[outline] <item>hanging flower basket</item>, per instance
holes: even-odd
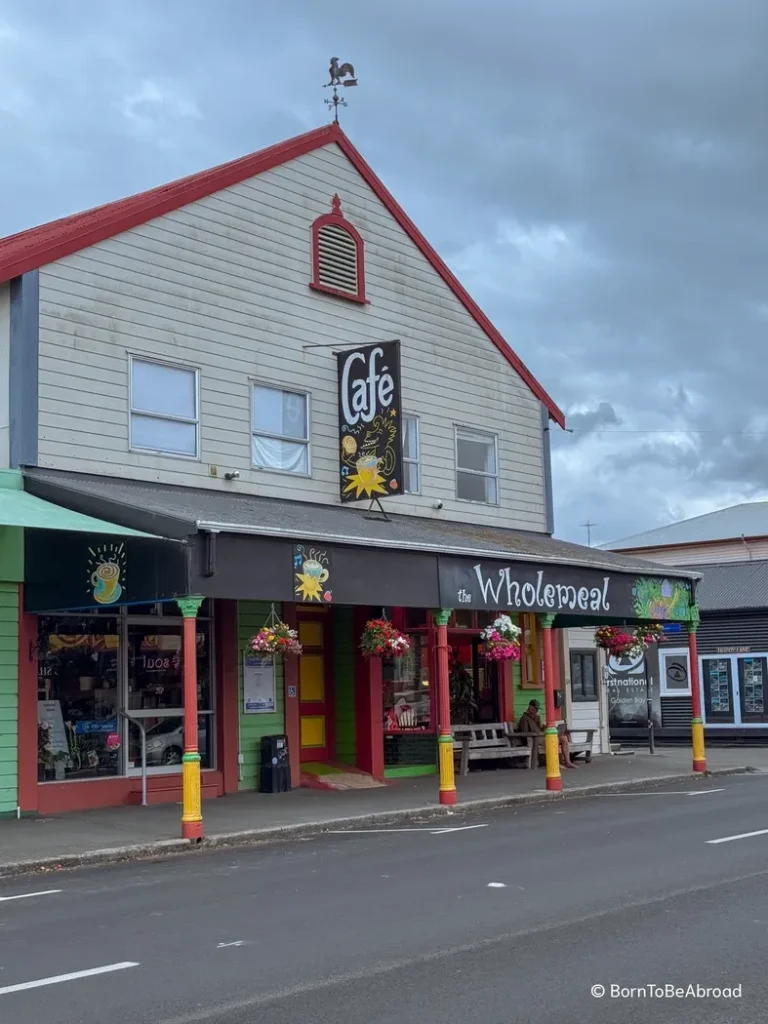
[[[520,628],[513,624],[511,618],[507,615],[501,615],[482,631],[481,636],[483,647],[483,652],[486,659],[497,661],[518,661],[520,657],[520,640],[521,632]]]
[[[302,653],[302,647],[298,640],[298,634],[286,624],[278,620],[273,623],[264,625],[249,641],[249,647],[254,653],[276,655],[297,656]]]
[[[644,643],[646,647],[654,643],[660,642],[664,635],[663,626],[659,623],[651,623],[638,627],[635,631],[636,637]]]
[[[602,626],[595,630],[595,639],[598,647],[607,650],[613,657],[634,656],[643,653],[651,644],[659,641],[663,636],[663,629],[661,625],[652,623],[639,627],[630,633],[626,628],[611,626]]]
[[[387,619],[372,619],[367,622],[360,639],[360,647],[364,657],[403,657],[410,649],[410,642],[407,636],[394,627]]]

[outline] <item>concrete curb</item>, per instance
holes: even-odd
[[[44,858],[0,863],[0,879],[38,872],[47,872],[112,864],[130,861],[164,860],[176,855],[187,855],[208,849],[266,844],[310,837],[337,830],[440,819],[489,810],[549,803],[621,792],[636,792],[705,777],[712,778],[760,772],[757,768],[744,766],[709,771],[700,776],[693,773],[654,776],[643,779],[573,787],[559,793],[541,792],[464,800],[456,809],[449,810],[434,804],[395,811],[384,811],[312,822],[273,826],[209,835],[199,845],[180,839],[171,839]]]

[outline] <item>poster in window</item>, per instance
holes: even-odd
[[[276,708],[276,682],[275,661],[272,656],[263,656],[246,652],[243,656],[243,712],[247,714],[275,712]]]
[[[403,494],[403,450],[401,396],[400,341],[391,341],[340,352],[337,357],[339,396],[339,466],[341,499],[344,503],[365,499],[372,500]]]

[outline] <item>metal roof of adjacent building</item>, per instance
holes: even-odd
[[[90,515],[101,515],[133,527],[173,539],[183,539],[201,530],[315,541],[345,545],[565,565],[650,576],[699,578],[696,569],[673,569],[633,557],[561,541],[545,534],[397,514],[393,511],[388,519],[374,513],[367,514],[364,508],[291,501],[220,490],[185,487],[50,470],[32,469],[25,471],[25,485],[30,492]]]
[[[602,550],[634,550],[737,539],[768,536],[768,500],[744,503],[674,523],[652,530],[636,534],[601,546]]]
[[[702,612],[756,610],[768,607],[768,561],[762,560],[713,564],[693,567],[704,575],[697,588],[697,601]]]

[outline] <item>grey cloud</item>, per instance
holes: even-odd
[[[764,438],[750,436],[765,404],[768,289],[764,243],[768,226],[768,127],[763,108],[768,89],[768,4],[761,0],[547,0],[475,0],[468,18],[466,0],[370,0],[338,18],[313,0],[276,5],[233,0],[214,8],[203,0],[37,1],[26,5],[0,0],[0,18],[20,32],[17,44],[0,36],[0,93],[31,104],[20,117],[1,108],[0,228],[8,231],[138,190],[249,151],[323,122],[325,65],[332,51],[357,65],[360,84],[343,115],[344,125],[374,167],[547,389],[585,433],[556,437],[555,492],[559,533],[582,540],[584,519],[601,519],[605,541],[650,527],[691,509],[768,491]],[[148,82],[168,93],[168,105],[150,104],[143,122],[124,116],[125,102]],[[562,237],[568,242],[537,255],[536,240]],[[183,116],[188,102],[200,116]]]

